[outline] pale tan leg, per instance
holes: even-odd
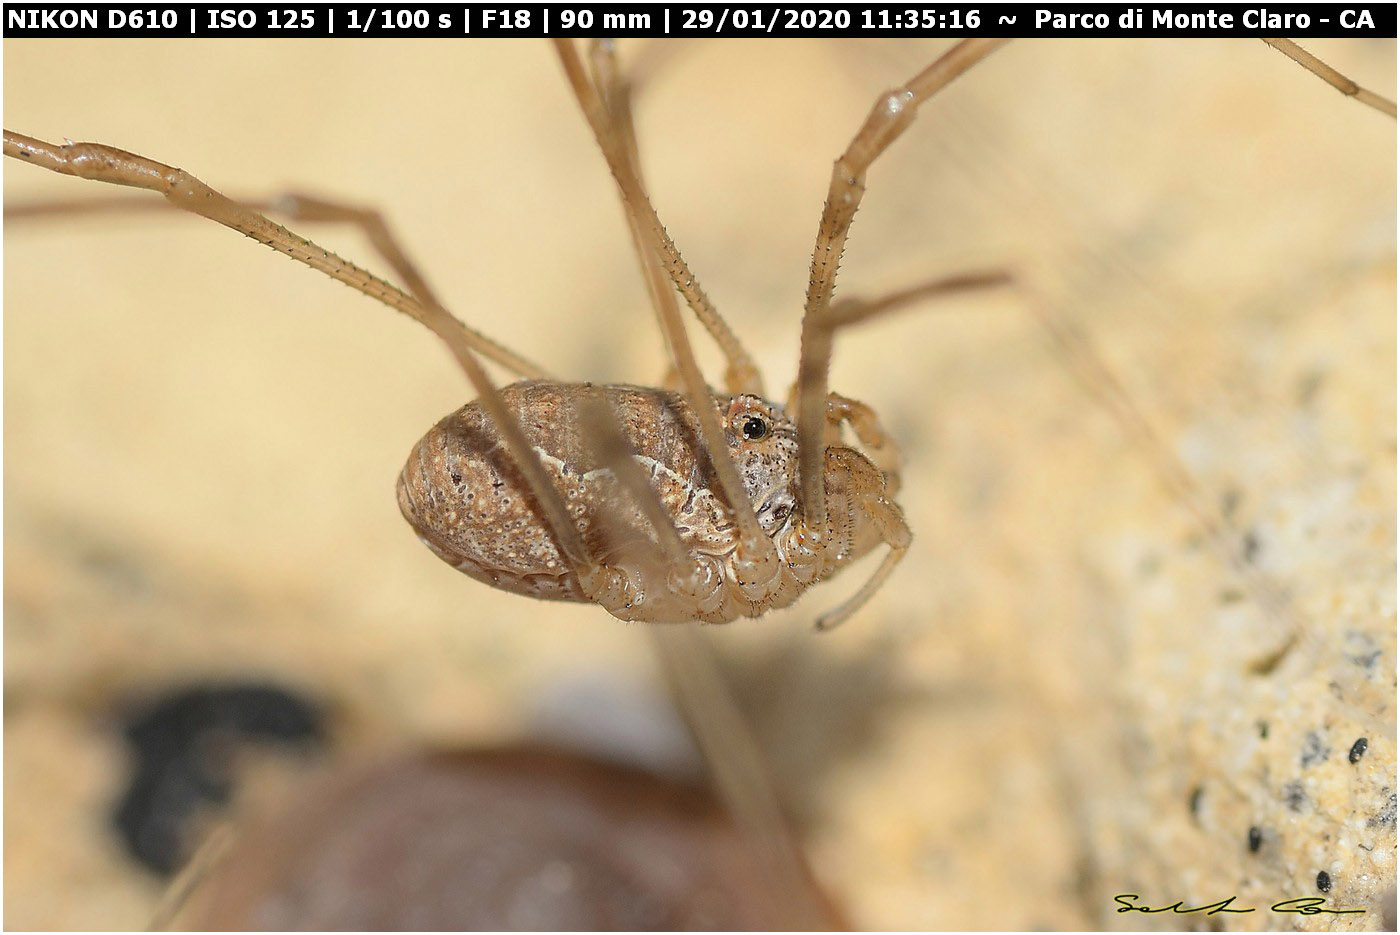
[[[798,931],[827,930],[834,920],[808,874],[800,846],[783,813],[763,751],[749,729],[720,669],[719,660],[705,629],[686,627],[655,627],[652,634],[659,661],[706,762],[718,792],[740,826],[747,831],[764,876],[763,884],[779,895],[786,910],[782,928]]]
[[[598,87],[609,117],[609,135],[617,144],[638,184],[645,191],[631,109],[631,86],[622,79],[613,45],[609,40],[592,40],[589,45],[589,63],[594,83]],[[630,235],[652,306],[664,339],[667,319],[679,314],[674,288],[649,243],[635,212],[625,210]],[[741,359],[729,359],[726,369],[726,388],[730,393],[746,392],[762,393],[761,376],[745,353]],[[664,388],[679,391],[685,389],[678,370],[673,362],[660,382]]]
[[[443,307],[378,211],[292,192],[283,194],[272,200],[232,199],[248,211],[263,214],[279,214],[294,222],[348,224],[359,228],[375,250],[390,264],[410,293],[424,298],[423,305]],[[129,214],[171,210],[172,205],[138,196],[116,195],[111,197],[68,201],[44,201],[5,207],[6,221],[20,221],[102,214]],[[527,379],[549,379],[549,374],[541,367],[463,323],[458,323],[476,351],[515,375]]]
[[[1360,86],[1303,49],[1291,40],[1283,39],[1262,39],[1263,42],[1279,51],[1342,93],[1393,118],[1397,117],[1397,110],[1395,102]]]
[[[588,59],[592,83],[600,109],[607,116],[602,128],[594,124],[587,102],[580,95],[580,101],[610,166],[615,158],[635,182],[645,204],[626,211],[634,245],[658,317],[663,317],[662,302],[675,306],[674,294],[666,279],[666,266],[670,266],[673,280],[678,269],[685,275],[674,283],[683,293],[698,319],[718,344],[726,359],[725,385],[730,392],[764,396],[761,373],[734,333],[703,292],[660,225],[645,190],[631,110],[631,89],[620,72],[613,42],[609,40],[594,40],[589,43]],[[657,237],[644,225],[648,213],[660,232],[660,249],[650,245]],[[625,203],[627,193],[618,172],[614,170]]]
[[[804,312],[799,369],[798,413],[799,470],[804,523],[813,530],[823,530],[827,522],[822,476],[824,451],[825,411],[832,333],[841,322],[830,312],[837,270],[851,224],[864,192],[864,175],[872,163],[910,125],[920,104],[1004,44],[1006,40],[963,40],[902,87],[881,96],[843,155],[836,160],[816,239]]]
[[[909,310],[928,300],[944,299],[982,290],[1007,287],[1015,284],[1014,275],[1006,271],[985,271],[961,274],[940,278],[873,299],[847,298],[833,302],[815,327],[817,332],[816,344],[831,347],[836,331],[843,327],[861,323],[874,318]],[[845,422],[850,425],[874,462],[889,476],[898,469],[898,453],[893,438],[882,428],[877,416],[869,406],[835,393],[827,393],[826,418],[831,423]],[[788,404],[790,410],[796,411],[800,406],[801,384],[795,383],[790,390]]]
[[[715,402],[698,366],[677,309],[662,302],[658,306],[667,340],[684,384],[687,399],[696,414],[710,461],[741,535],[735,562],[739,586],[752,601],[761,602],[769,593],[781,570],[775,546],[762,530],[738,472],[728,453],[728,444],[720,424]],[[650,233],[650,243],[667,267],[668,273],[696,312],[709,305],[669,238],[634,175],[611,127],[611,117],[597,87],[590,80],[573,43],[563,39],[555,42],[573,90],[621,190],[626,209],[635,216],[638,229]]]
[[[873,299],[850,297],[833,302],[816,327],[834,330],[886,315],[910,310],[928,300],[943,299],[977,291],[1014,286],[1017,281],[1015,274],[1007,270],[985,270],[954,274],[937,278]]]
[[[495,386],[491,383],[474,352],[472,332],[428,296],[414,297],[219,193],[185,171],[102,144],[78,143],[56,146],[6,130],[4,134],[4,154],[63,174],[158,192],[179,208],[216,221],[266,245],[412,317],[441,338],[465,372],[549,522],[562,553],[585,582],[599,573],[562,499],[551,484],[541,462]]]
[[[359,228],[371,245],[395,272],[411,294],[430,307],[445,308],[403,248],[380,212],[375,209],[326,200],[305,193],[287,192],[270,202],[270,209],[294,222],[347,224]],[[470,334],[473,349],[517,376],[527,379],[551,379],[543,368],[464,324],[453,316],[461,328]]]

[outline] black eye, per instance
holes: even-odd
[[[741,430],[744,437],[749,440],[754,441],[764,438],[769,433],[769,426],[764,420],[756,416],[751,416],[744,422]]]

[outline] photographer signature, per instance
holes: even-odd
[[[1126,893],[1114,896],[1114,901],[1120,905],[1116,913],[1136,912],[1147,914],[1170,912],[1176,914],[1252,913],[1256,911],[1254,907],[1237,908],[1233,905],[1237,897],[1232,896],[1218,902],[1186,908],[1181,900],[1166,906],[1152,907],[1135,903],[1141,897],[1135,893]],[[1326,907],[1326,899],[1321,897],[1304,897],[1279,901],[1270,906],[1270,911],[1285,914],[1313,915],[1322,914],[1361,914],[1367,910]]]

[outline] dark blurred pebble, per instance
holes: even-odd
[[[191,821],[204,809],[227,802],[233,788],[232,761],[237,747],[248,744],[317,747],[325,737],[321,714],[313,704],[279,687],[257,684],[185,687],[142,705],[124,719],[123,732],[137,759],[132,779],[113,813],[113,824],[132,856],[148,868],[165,876],[176,872],[188,857]]]

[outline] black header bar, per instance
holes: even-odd
[[[1396,37],[1396,4],[1317,3],[1264,5],[1235,3],[1127,4],[945,4],[797,3],[732,4],[507,3],[467,6],[444,4],[129,4],[6,4],[2,13],[4,38],[157,37],[244,38],[431,38],[638,37],[895,37],[961,37],[966,36],[1051,37]]]

